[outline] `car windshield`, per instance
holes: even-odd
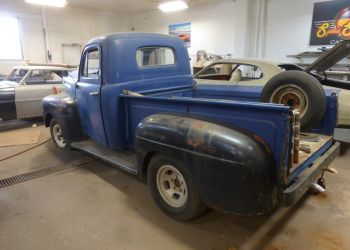
[[[6,80],[15,82],[19,83],[24,77],[27,74],[28,70],[26,69],[15,69],[7,76]]]
[[[195,77],[197,79],[203,79],[216,80],[232,82],[240,82],[245,81],[256,80],[262,78],[263,74],[261,70],[258,66],[252,65],[233,63],[217,63],[210,66],[198,73]]]
[[[294,70],[303,71],[303,68],[299,66],[298,65],[285,63],[286,64],[279,64],[278,67],[284,71],[290,70]]]
[[[62,83],[62,76],[63,71],[61,70],[57,70],[39,69],[33,69],[29,74],[27,78],[26,76],[25,83],[26,85],[30,85],[49,84],[58,84]]]

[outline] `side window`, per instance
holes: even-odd
[[[95,48],[85,52],[84,59],[83,70],[82,68],[81,76],[87,78],[93,79],[97,79],[99,78],[100,66],[100,54],[98,49],[96,48]]]
[[[175,64],[175,57],[174,52],[171,48],[167,47],[142,47],[144,48],[139,48],[136,53],[136,60],[139,67],[156,66],[166,65],[170,65]]]
[[[29,85],[50,84],[58,84],[62,83],[62,71],[42,70],[38,70],[40,69],[36,70],[32,70],[29,74],[29,75],[25,81],[26,84]]]
[[[256,66],[252,65],[239,65],[235,71],[236,73],[236,71],[240,72],[241,76],[241,81],[245,81],[259,79],[263,77],[263,74],[260,68]]]
[[[236,66],[235,64],[229,63],[224,63],[220,64],[215,64],[209,67],[202,72],[197,76],[197,78],[202,79],[206,79],[219,80],[228,81],[233,70]]]

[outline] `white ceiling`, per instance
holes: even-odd
[[[121,13],[132,14],[137,14],[144,13],[157,10],[157,7],[161,1],[163,2],[167,0],[97,0],[99,1],[93,0],[68,0],[68,5],[71,6],[77,7],[97,10],[104,11],[109,11]],[[198,3],[204,0],[185,0],[189,5]]]

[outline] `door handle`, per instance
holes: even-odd
[[[91,96],[95,96],[99,95],[99,92],[90,92],[89,95]]]

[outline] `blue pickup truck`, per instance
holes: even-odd
[[[337,117],[337,95],[328,92],[326,112],[320,123],[309,131],[300,131],[300,115],[289,107],[278,104],[238,101],[215,95],[215,91],[209,90],[203,99],[203,88],[199,94],[192,76],[187,49],[181,39],[166,35],[134,32],[103,35],[91,40],[84,48],[77,79],[67,83],[63,92],[47,96],[43,101],[45,125],[50,128],[53,140],[58,147],[64,149],[72,148],[81,150],[147,181],[155,202],[165,213],[176,220],[185,221],[200,215],[209,207],[226,212],[241,215],[258,215],[270,212],[281,206],[291,206],[313,185],[321,190],[325,187],[322,175],[339,152],[339,144],[333,142],[333,133]]]

